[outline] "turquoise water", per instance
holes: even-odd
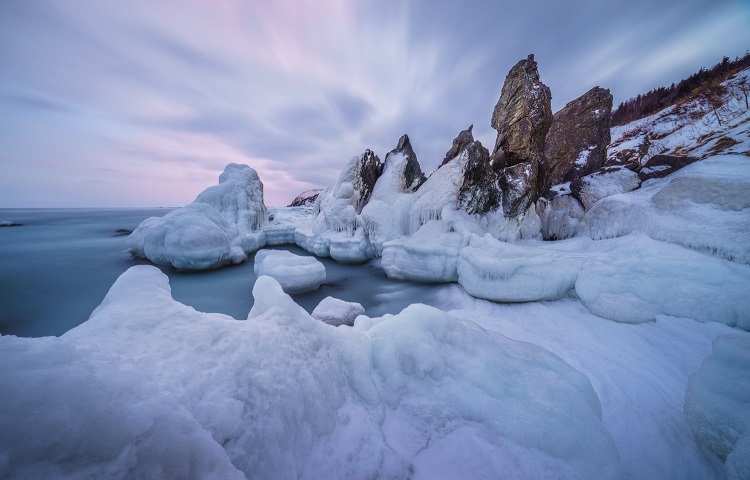
[[[87,320],[92,311],[98,306],[117,277],[131,266],[144,263],[132,258],[126,250],[127,231],[133,230],[145,217],[165,215],[170,209],[155,208],[151,209],[0,209],[0,220],[23,224],[17,227],[0,227],[0,334],[33,337],[62,334]],[[320,259],[327,271],[327,280],[319,290],[294,296],[295,301],[310,313],[324,297],[330,296],[361,303],[369,316],[397,313],[410,304],[418,302],[434,305],[434,287],[390,280],[375,264],[353,265],[339,264],[330,259]],[[160,267],[169,277],[174,298],[201,311],[222,313],[244,320],[253,304],[252,289],[256,278],[251,258],[243,264],[205,272],[181,273],[165,267]],[[304,256],[308,254],[294,245],[282,248]]]

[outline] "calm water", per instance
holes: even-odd
[[[18,210],[0,209],[0,221],[11,221],[24,225],[19,227],[0,227],[0,333],[4,335],[33,336],[59,335],[87,320],[91,312],[98,306],[117,277],[131,266],[142,263],[131,258],[125,247],[127,232],[134,229],[145,217],[165,215],[170,209],[34,209]],[[434,287],[389,280],[381,270],[370,264],[356,266],[339,264],[329,259],[320,259],[327,271],[327,281],[319,290],[294,296],[295,300],[309,312],[327,295],[361,303],[369,316],[397,313],[410,304],[417,302],[434,304]],[[225,313],[239,319],[245,319],[253,303],[252,288],[256,279],[251,258],[243,264],[206,272],[179,273],[167,268],[160,268],[169,276],[174,298],[201,311]],[[278,247],[302,255],[308,254],[296,246]]]

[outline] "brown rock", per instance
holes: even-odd
[[[576,180],[597,170],[603,166],[607,158],[607,146],[610,142],[611,111],[613,98],[609,90],[599,87],[594,87],[580,97],[570,102],[553,116],[552,124],[547,135],[544,153],[546,161],[543,184],[539,189],[544,194],[551,186],[564,182]]]
[[[544,165],[544,142],[552,120],[551,105],[551,93],[548,87],[540,81],[537,65],[532,54],[526,59],[518,62],[510,71],[504,82],[500,98],[494,109],[491,124],[499,133],[491,156],[492,166],[499,174],[499,184],[502,189],[503,206],[506,216],[515,217],[523,213],[538,195],[538,179],[540,164]]]
[[[698,160],[698,157],[668,155],[654,155],[637,173],[642,182],[653,178],[662,178]]]
[[[458,156],[460,152],[466,148],[469,145],[474,142],[473,134],[472,133],[473,125],[471,125],[465,130],[461,131],[453,141],[452,146],[446,154],[445,157],[440,166],[442,166]]]

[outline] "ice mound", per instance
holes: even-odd
[[[618,322],[637,323],[653,320],[658,313],[704,321],[714,321],[750,330],[750,271],[749,267],[666,243],[655,241],[643,235],[630,235],[622,238],[595,242],[598,252],[597,261],[591,262],[581,271],[575,284],[576,292],[585,306],[595,314]]]
[[[713,353],[706,357],[699,369],[691,375],[685,397],[685,416],[696,437],[706,446],[726,462],[728,478],[737,480],[750,478],[750,336],[746,334],[732,334],[716,338],[713,343]]]
[[[536,204],[536,209],[540,218],[542,235],[545,240],[558,240],[570,238],[576,235],[580,221],[585,216],[585,210],[578,200],[571,195],[559,195],[550,200],[543,198],[539,199]]]
[[[474,237],[468,247],[461,250],[457,265],[458,281],[470,295],[498,302],[524,302],[559,299],[574,287],[579,272],[588,258],[581,253],[559,251],[560,245],[556,245],[557,250],[536,245],[528,246],[497,241],[490,234],[482,238]],[[583,241],[574,241],[574,245],[583,245]]]
[[[415,304],[399,314],[372,319],[361,316],[353,328],[338,329],[314,319],[288,297],[273,278],[260,276],[253,289],[255,303],[247,322],[200,312],[172,300],[166,276],[152,266],[133,267],[118,279],[90,320],[58,339],[20,339],[0,337],[1,384],[15,386],[0,398],[3,433],[3,474],[12,478],[55,476],[56,472],[120,478],[135,474],[188,478],[233,477],[227,459],[249,478],[433,478],[437,476],[469,478],[621,478],[617,449],[602,423],[600,403],[588,379],[558,357],[537,346],[510,339],[430,307]],[[69,409],[55,404],[70,398]],[[29,427],[29,412],[34,412],[34,428]],[[53,395],[40,387],[54,386]]]
[[[311,315],[314,318],[330,325],[337,326],[345,325],[354,326],[354,320],[360,315],[365,315],[365,310],[360,303],[353,302],[349,302],[329,296],[322,300],[313,311]]]
[[[208,188],[198,196],[193,203],[173,211],[161,218],[153,217],[147,219],[128,237],[127,246],[132,256],[147,258],[154,263],[186,270],[200,270],[243,261],[248,254],[267,244],[265,234],[261,229],[267,222],[266,208],[263,202],[263,185],[254,169],[233,163],[228,165],[220,176],[219,184]]]
[[[627,193],[639,187],[641,183],[638,174],[624,167],[618,166],[613,166],[583,177],[579,181],[571,183],[571,189],[581,201],[585,209],[588,210],[597,202],[603,198],[618,194]]]
[[[170,212],[163,217],[154,217],[144,220],[128,238],[127,243],[130,253],[138,257],[144,257],[158,265],[169,265],[181,270],[201,270],[234,262],[239,263],[246,258],[244,251],[233,244],[239,233],[236,226],[228,223],[218,211],[209,205],[198,203],[194,203]]]
[[[281,250],[261,250],[256,253],[254,267],[255,274],[259,276],[264,275],[272,277],[277,280],[285,292],[292,294],[304,292],[317,289],[325,281],[326,273],[324,265],[313,257],[296,255],[290,252]]]
[[[635,231],[643,232],[653,238],[716,254],[728,259],[744,263],[750,263],[750,158],[739,155],[713,156],[692,164],[663,179],[655,179],[644,182],[641,188],[629,193],[607,197],[597,202],[585,216],[579,228],[579,233],[596,239],[616,237]]]

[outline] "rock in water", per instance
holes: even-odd
[[[499,132],[491,157],[492,165],[498,172],[505,214],[509,217],[515,217],[524,213],[538,194],[538,179],[540,168],[544,163],[544,149],[545,139],[552,120],[550,89],[540,81],[537,66],[532,53],[528,58],[517,63],[510,71],[504,82],[500,98],[493,112],[491,125]]]
[[[323,190],[324,189],[314,189],[303,192],[294,199],[287,207],[308,207],[313,206],[318,197]]]
[[[311,315],[314,318],[330,325],[337,326],[345,325],[349,326],[353,326],[356,318],[360,315],[365,315],[365,310],[360,303],[353,302],[349,302],[329,296],[322,300],[313,311]]]
[[[286,294],[301,293],[317,289],[325,281],[326,273],[324,265],[313,257],[296,255],[290,252],[282,250],[263,250],[256,252],[254,270],[257,276],[267,275],[276,279]]]
[[[552,185],[575,180],[592,173],[603,166],[607,157],[607,146],[610,142],[611,113],[613,97],[609,90],[599,87],[594,87],[580,97],[570,102],[553,116],[551,126],[547,134],[544,152],[546,163],[543,185],[540,186],[540,193],[544,194]]]

